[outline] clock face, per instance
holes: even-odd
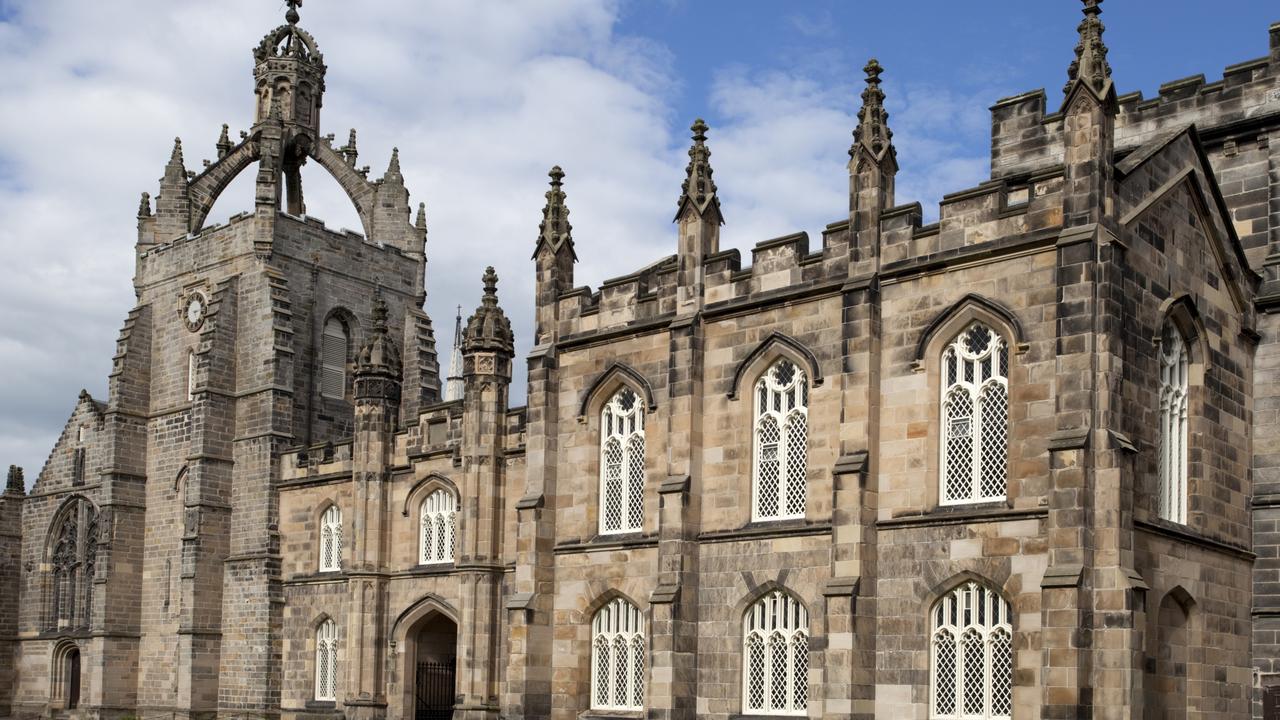
[[[202,325],[205,315],[205,301],[202,295],[197,292],[193,292],[187,297],[184,314],[184,319],[188,328],[193,331],[197,330]]]

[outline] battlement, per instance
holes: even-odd
[[[1162,132],[1194,123],[1205,142],[1213,144],[1225,143],[1257,133],[1259,127],[1280,121],[1280,22],[1270,26],[1270,55],[1232,65],[1224,69],[1221,80],[1210,82],[1201,74],[1167,82],[1160,87],[1157,97],[1146,99],[1140,91],[1118,96],[1119,113],[1116,119],[1116,148],[1119,153],[1141,145]],[[991,177],[1004,177],[1035,172],[1062,163],[1062,116],[1060,112],[1046,113],[1048,99],[1044,90],[1040,89],[997,101],[992,108]]]

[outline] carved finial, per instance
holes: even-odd
[[[483,351],[499,351],[509,356],[514,348],[514,339],[509,320],[498,304],[497,289],[498,277],[493,267],[488,266],[483,276],[484,292],[480,306],[468,320],[464,338],[464,352]]]
[[[222,124],[220,136],[216,144],[218,158],[222,158],[229,153],[233,145],[229,137],[229,128],[228,124]]]
[[[417,215],[415,221],[415,227],[425,233],[427,229],[427,224],[425,207],[425,203],[419,203]]]
[[[558,165],[551,168],[548,174],[550,178],[550,188],[545,194],[546,201],[542,213],[542,220],[539,226],[539,238],[534,250],[535,257],[544,243],[555,253],[563,244],[568,243],[573,254],[571,233],[572,227],[568,221],[569,211],[566,204],[566,195],[562,189],[565,173]],[[573,257],[576,261],[576,252]]]
[[[356,394],[358,398],[375,397],[399,399],[399,378],[402,367],[398,346],[388,331],[388,308],[380,288],[376,288],[373,300],[371,329],[356,357]],[[379,377],[392,378],[397,382],[393,385],[370,379]]]
[[[23,468],[16,465],[9,465],[5,494],[25,494],[25,485]]]
[[[289,8],[286,14],[286,21],[291,25],[296,25],[300,20],[300,16],[297,10],[302,4],[303,0],[285,0]]]
[[[888,125],[888,114],[884,107],[885,94],[880,87],[883,69],[876,58],[871,58],[863,69],[866,74],[866,87],[861,95],[862,105],[858,117],[858,123],[853,134],[854,141],[849,151],[851,157],[856,154],[859,143],[865,145],[874,155],[879,156],[886,148],[891,146],[892,133]]]
[[[693,144],[688,152],[689,162],[686,168],[686,178],[682,184],[682,193],[678,202],[677,221],[687,202],[692,204],[696,212],[701,214],[714,206],[717,216],[720,212],[717,188],[712,178],[713,172],[709,161],[711,152],[706,143],[706,133],[709,128],[703,119],[697,118],[691,127]],[[716,218],[722,223],[722,218]]]
[[[138,210],[138,219],[151,217],[152,213],[151,209],[150,194],[147,192],[142,192],[140,203]]]
[[[1076,57],[1068,69],[1068,80],[1063,93],[1069,92],[1074,81],[1080,79],[1098,92],[1102,91],[1111,76],[1111,69],[1107,59],[1107,49],[1102,38],[1105,28],[1100,18],[1102,0],[1081,0],[1084,5],[1083,12],[1084,18],[1078,27],[1080,38],[1075,50]]]
[[[496,290],[498,281],[498,277],[493,266],[488,266],[482,278],[484,289],[482,303],[487,306],[492,307],[497,305],[497,294]]]

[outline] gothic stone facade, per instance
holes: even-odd
[[[1280,25],[1271,26],[1269,56],[1231,66],[1216,83],[1199,76],[1163,85],[1157,98],[1115,94],[1096,0],[1088,0],[1062,104],[1036,90],[993,106],[991,180],[943,198],[938,223],[923,225],[920,205],[895,203],[897,161],[876,62],[870,62],[849,163],[849,208],[812,249],[804,232],[758,243],[746,268],[737,250],[720,250],[721,210],[702,121],[697,122],[676,216],[677,253],[593,290],[573,285],[575,252],[561,170],[555,167],[533,255],[536,291],[526,407],[509,405],[514,340],[489,269],[481,303],[455,341],[454,390],[442,399],[432,325],[423,312],[426,220],[412,215],[396,155],[377,181],[358,165],[354,130],[343,147],[319,133],[325,63],[294,9],[255,51],[255,122],[236,142],[223,131],[213,163],[191,174],[176,143],[154,205],[145,195],[138,216],[136,304],[121,330],[106,402],[83,395],[30,493],[14,467],[0,509],[0,716],[90,718],[740,718],[776,714],[829,718],[1280,718],[1280,273]],[[357,207],[365,233],[335,232],[306,214],[298,168],[310,159],[332,173]],[[257,163],[256,208],[217,227],[203,223],[231,178]]]

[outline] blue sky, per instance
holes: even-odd
[[[1044,86],[1055,106],[1072,54],[1081,5],[1077,0],[863,2],[730,0],[380,0],[374,3],[306,0],[301,24],[316,36],[329,68],[321,129],[343,138],[352,126],[359,129],[361,159],[379,176],[396,145],[412,200],[429,205],[427,305],[447,355],[454,307],[475,308],[484,264],[497,264],[502,302],[513,319],[521,356],[528,350],[532,289],[531,254],[550,165],[563,165],[578,254],[577,281],[592,286],[675,251],[671,218],[683,173],[690,121],[701,115],[711,124],[710,142],[726,220],[721,246],[742,248],[796,230],[817,231],[846,212],[846,158],[867,58],[880,59],[900,166],[897,201],[919,200],[932,219],[941,195],[973,186],[988,176],[989,106],[1000,97]],[[138,195],[156,188],[175,135],[183,137],[188,168],[199,169],[225,121],[235,133],[247,127],[252,103],[250,49],[284,17],[280,0],[177,2],[170,0],[0,0],[0,262],[9,272],[0,287],[0,463],[22,464],[33,481],[83,387],[103,400],[115,337],[134,299],[131,283]],[[1280,16],[1273,1],[1111,0],[1102,7],[1118,90],[1154,95],[1161,83],[1201,72],[1214,81],[1224,66],[1267,54],[1268,26]],[[311,164],[304,171],[309,213],[336,227],[360,227],[355,214],[332,180]],[[214,223],[252,206],[252,172],[230,186],[209,217]],[[524,400],[521,372],[512,399]]]

